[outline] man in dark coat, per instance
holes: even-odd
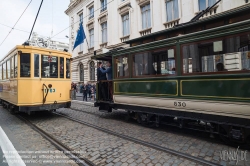
[[[106,99],[107,97],[106,98],[107,94],[106,96],[107,92],[105,90],[107,86],[107,83],[106,82],[102,82],[102,81],[107,80],[106,73],[102,73],[101,69],[100,68],[101,64],[102,66],[102,62],[98,62],[97,75],[97,80],[99,83],[99,87],[98,85],[99,91],[100,99]],[[106,68],[102,67],[103,70],[106,70],[104,69]]]

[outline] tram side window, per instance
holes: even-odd
[[[18,78],[17,77],[18,67],[17,69],[18,64],[17,55],[15,55],[14,58],[14,78]]]
[[[134,55],[133,60],[133,76],[153,75],[166,75],[175,74],[175,53],[174,49],[166,49],[162,50],[157,50],[149,52],[139,53]]]
[[[116,70],[117,70],[116,75],[117,79],[119,77],[125,77],[129,76],[129,69],[128,62],[128,58],[127,56],[124,56],[116,58]]]
[[[12,57],[11,60],[11,73],[10,74],[11,78],[14,78],[14,57]]]
[[[188,45],[182,46],[183,60],[183,73],[210,72],[224,72],[239,71],[250,70],[250,40],[248,37],[250,33],[246,35],[239,35],[231,37],[227,37],[219,39],[215,39],[212,41],[204,41],[197,43],[193,43]]]
[[[60,57],[60,78],[64,78],[64,58],[62,57]]]
[[[70,63],[70,59],[67,58],[66,61],[66,78],[70,78],[70,66],[71,68]]]
[[[20,56],[20,77],[30,77],[30,54],[28,53],[22,53]]]
[[[41,65],[42,67],[41,72],[42,78],[58,78],[58,57],[54,56],[42,55],[42,63],[41,61],[42,65]]]
[[[34,54],[34,77],[39,77],[39,63],[40,65],[39,60],[39,54]]]
[[[3,80],[7,79],[6,78],[6,63],[3,63],[2,69],[3,73]]]
[[[7,64],[7,74],[6,78],[10,78],[10,76],[11,70],[10,72],[11,66],[10,67],[11,62],[10,64],[10,59],[9,59],[6,64]]]

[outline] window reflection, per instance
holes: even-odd
[[[42,74],[42,78],[58,78],[58,57],[45,55],[42,55],[42,66],[41,64],[42,68],[41,73]]]
[[[60,78],[64,78],[64,58],[62,57],[60,57]]]
[[[20,56],[20,77],[30,77],[30,54],[26,53],[22,53]]]
[[[70,59],[66,59],[66,78],[70,78]]]
[[[39,54],[34,54],[34,77],[39,77]]]
[[[165,49],[167,50],[162,50],[149,52],[143,53],[139,53],[134,56],[133,63],[133,74],[134,76],[147,75],[158,75],[175,74],[175,54],[174,49]]]
[[[126,57],[122,56],[124,57],[120,57],[116,58],[116,68],[117,70],[116,77],[125,77],[129,76],[129,70],[128,61],[128,57],[124,56]]]
[[[206,41],[198,43],[182,46],[183,57],[183,73],[207,72],[235,71],[250,70],[250,54],[249,50],[250,50],[249,44],[250,40],[250,34],[246,34],[248,35],[237,36],[225,38],[223,39],[206,42]]]

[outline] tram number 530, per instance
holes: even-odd
[[[184,102],[174,102],[174,106],[182,107],[186,107],[186,103]]]

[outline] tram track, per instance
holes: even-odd
[[[150,148],[174,155],[180,157],[182,157],[189,160],[203,165],[212,166],[218,166],[219,164],[207,161],[203,159],[196,157],[180,152],[164,147],[138,139],[115,132],[98,126],[93,124],[88,123],[88,122],[71,117],[57,112],[53,112],[53,114],[63,117],[70,120],[87,126],[98,130],[104,132],[118,137],[124,139],[141,145],[146,146]]]
[[[80,166],[96,166],[96,165],[87,159],[82,157],[81,157],[71,149],[55,138],[48,133],[43,130],[35,125],[23,116],[19,115],[17,115],[18,118],[23,121],[34,130],[37,132],[47,140],[59,150],[61,151],[72,160],[73,160]]]

